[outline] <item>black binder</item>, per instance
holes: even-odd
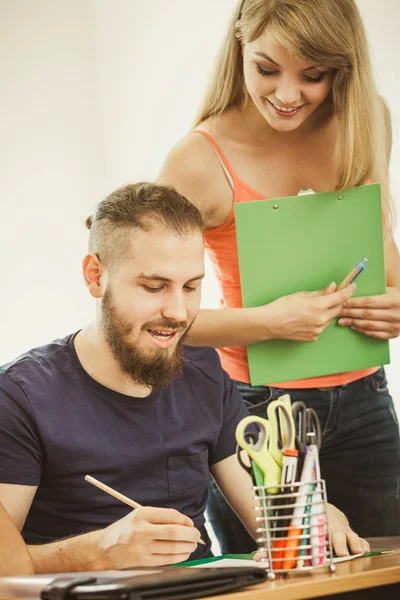
[[[125,573],[120,571],[116,577],[115,571],[109,574],[105,572],[98,573],[75,573],[49,576],[49,580],[44,581],[45,577],[37,576],[21,578],[8,578],[0,579],[0,597],[39,598],[47,600],[187,600],[231,592],[247,586],[265,581],[267,577],[265,570],[258,567],[249,566],[237,568],[226,567],[222,568],[196,568],[174,567],[147,569],[131,569]],[[39,577],[42,582],[38,589]]]

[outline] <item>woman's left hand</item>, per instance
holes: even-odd
[[[373,296],[367,296],[352,298],[347,301],[342,309],[338,323],[341,326],[349,327],[354,330],[365,335],[378,339],[391,339],[400,336],[400,290],[396,287],[388,287],[385,294]]]
[[[343,512],[342,512],[333,505],[328,504],[328,515],[333,549],[337,556],[346,556],[350,553],[355,554],[359,554],[370,551],[369,543],[364,539],[359,537],[351,528],[347,519]]]

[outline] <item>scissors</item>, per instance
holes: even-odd
[[[249,456],[262,473],[263,479],[262,485],[268,488],[268,493],[273,494],[278,494],[281,477],[281,468],[273,457],[269,449],[271,425],[268,420],[258,416],[249,415],[241,420],[237,426],[236,431],[236,440],[239,446],[248,453]],[[250,434],[246,432],[247,427],[256,425],[259,431],[258,434],[251,431],[251,438],[248,437]],[[245,466],[241,460],[239,460],[240,464],[248,471],[249,468]]]
[[[281,468],[282,466],[284,454],[284,450],[295,448],[295,438],[296,434],[294,418],[293,417],[289,395],[285,395],[270,403],[267,408],[268,419],[270,424],[269,445],[269,450],[274,459]]]
[[[314,409],[311,408],[307,408],[303,402],[300,401],[293,403],[292,408],[293,419],[295,424],[295,428],[296,446],[300,454],[305,454],[305,447],[311,444],[315,444],[320,450],[321,444],[321,428],[319,419]],[[309,434],[314,434],[312,440],[309,436]]]
[[[237,443],[236,452],[237,458],[239,463],[244,470],[251,476],[254,487],[262,487],[264,484],[264,476],[262,471],[254,461],[251,461],[251,466],[247,466],[244,462],[241,455],[242,449]],[[245,435],[245,439],[248,444],[253,445],[257,442],[258,435],[251,433]]]

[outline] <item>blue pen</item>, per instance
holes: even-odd
[[[355,268],[353,268],[343,281],[340,284],[337,289],[337,291],[343,289],[355,281],[355,280],[360,274],[363,271],[368,260],[366,257],[359,262]]]

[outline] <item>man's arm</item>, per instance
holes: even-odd
[[[226,499],[255,540],[257,536],[256,531],[257,524],[254,519],[254,512],[255,502],[253,498],[254,494],[250,475],[241,467],[235,454],[215,464],[211,468],[212,474]],[[349,554],[348,547],[353,554],[361,553],[369,550],[369,544],[361,538],[351,529],[348,521],[344,514],[332,505],[328,504],[329,518],[333,546],[337,556],[344,556]]]
[[[0,576],[11,576],[30,575],[34,573],[32,561],[28,551],[22,539],[10,517],[0,503]]]
[[[190,518],[173,509],[143,507],[132,512],[104,529],[46,544],[28,546],[35,573],[64,572],[112,569],[137,566],[156,566],[177,563],[188,559],[199,543],[200,535]],[[14,521],[22,528],[37,488],[32,486],[0,484],[0,499]]]

